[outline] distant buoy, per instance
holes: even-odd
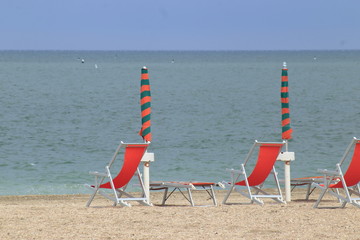
[[[98,67],[97,63],[96,65],[95,63],[95,69],[99,68]]]
[[[81,59],[81,62],[84,63],[86,61],[83,59]]]

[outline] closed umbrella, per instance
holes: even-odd
[[[144,66],[141,70],[141,79],[140,96],[141,112],[142,122],[142,126],[139,135],[143,137],[144,141],[149,142],[153,141],[152,140],[151,127],[151,99],[150,84],[148,74],[148,69]]]
[[[287,140],[291,139],[292,137],[292,129],[290,125],[290,115],[289,102],[288,81],[288,70],[286,64],[286,62],[284,62],[282,71],[281,82],[281,99],[282,119],[282,139]]]
[[[290,125],[290,112],[289,108],[288,75],[288,70],[285,61],[283,64],[281,80],[281,94],[282,128],[282,139],[286,141],[285,148],[286,146],[286,151],[281,153],[278,157],[278,159],[284,162],[284,166],[285,188],[285,197],[286,201],[290,202],[291,198],[290,179],[291,179],[290,172],[290,162],[295,160],[294,152],[288,152],[288,144],[287,140],[292,139],[292,129]]]

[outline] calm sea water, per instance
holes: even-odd
[[[139,100],[140,70],[142,66],[148,66],[152,91],[152,124],[153,141],[149,150],[155,153],[155,161],[151,166],[151,180],[189,180],[212,181],[228,180],[229,176],[225,169],[239,166],[254,140],[281,141],[280,84],[282,62],[287,61],[289,70],[291,120],[294,131],[293,138],[289,143],[289,150],[296,152],[296,160],[291,164],[292,177],[315,176],[317,168],[333,168],[338,161],[353,136],[360,136],[360,108],[358,103],[360,88],[360,51],[222,51],[218,52],[196,51],[185,52],[63,51],[0,51],[0,195],[27,194],[55,194],[88,193],[82,184],[92,183],[93,179],[87,173],[92,170],[101,170],[110,159],[120,140],[131,142],[142,142],[137,134],[141,124]],[[284,166],[280,162],[277,168],[281,178]]]

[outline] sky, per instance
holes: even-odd
[[[300,1],[290,0],[171,0],[0,0],[0,50],[319,50],[360,49],[360,0],[304,0]]]

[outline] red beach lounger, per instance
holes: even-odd
[[[325,169],[319,169],[318,172],[323,173],[322,183],[313,182],[311,186],[318,188],[323,191],[320,194],[318,199],[314,205],[314,208],[318,208],[321,201],[325,194],[325,193],[329,193],[334,196],[342,203],[341,207],[344,208],[347,203],[349,203],[355,206],[360,208],[360,194],[359,190],[360,172],[360,140],[354,137],[353,139],[347,148],[342,158],[338,164],[336,164],[336,169],[333,171]],[[353,155],[346,171],[344,175],[342,167],[347,157],[353,148]],[[339,188],[342,190],[343,194],[340,194]],[[328,191],[333,189],[336,191]]]
[[[276,142],[272,143],[266,142],[261,142],[255,141],[248,154],[243,164],[241,164],[241,169],[239,170],[230,169],[232,179],[230,184],[230,188],[223,201],[225,205],[230,195],[234,190],[246,197],[250,199],[250,203],[256,203],[262,205],[265,203],[260,198],[269,198],[274,200],[280,203],[286,203],[283,199],[276,170],[274,165],[279,154],[285,142]],[[262,189],[265,181],[271,173],[273,174],[277,189],[277,194],[270,194]],[[258,150],[258,157],[256,161],[256,165],[249,176],[246,169],[246,165],[256,149]]]
[[[192,195],[192,191],[206,191],[212,200],[214,205],[216,206],[217,204],[215,193],[213,188],[214,186],[218,186],[222,187],[222,184],[218,183],[210,182],[188,182],[178,181],[180,182],[172,181],[166,181],[162,182],[160,181],[156,182],[156,181],[150,183],[150,190],[165,190],[163,196],[162,205],[165,205],[165,203],[173,193],[177,190],[181,193],[188,202],[190,202],[191,206],[195,206],[195,204]],[[182,190],[182,189],[186,189],[188,195],[185,195]],[[173,189],[170,191],[169,193],[169,189]]]
[[[138,168],[139,164],[150,143],[125,143],[121,142],[117,148],[112,158],[109,163],[105,168],[105,173],[93,172],[88,173],[95,176],[95,185],[84,185],[93,192],[85,206],[89,207],[95,196],[98,193],[104,197],[109,199],[114,202],[114,206],[118,204],[125,206],[131,206],[127,201],[136,201],[144,205],[150,206],[151,205],[148,201],[149,198],[146,195],[146,193],[139,169]],[[137,175],[142,191],[141,197],[136,197],[126,192],[126,188],[128,184],[134,175]],[[124,157],[122,168],[114,178],[110,171],[111,168],[122,148]],[[109,182],[103,183],[105,179],[108,179]]]

